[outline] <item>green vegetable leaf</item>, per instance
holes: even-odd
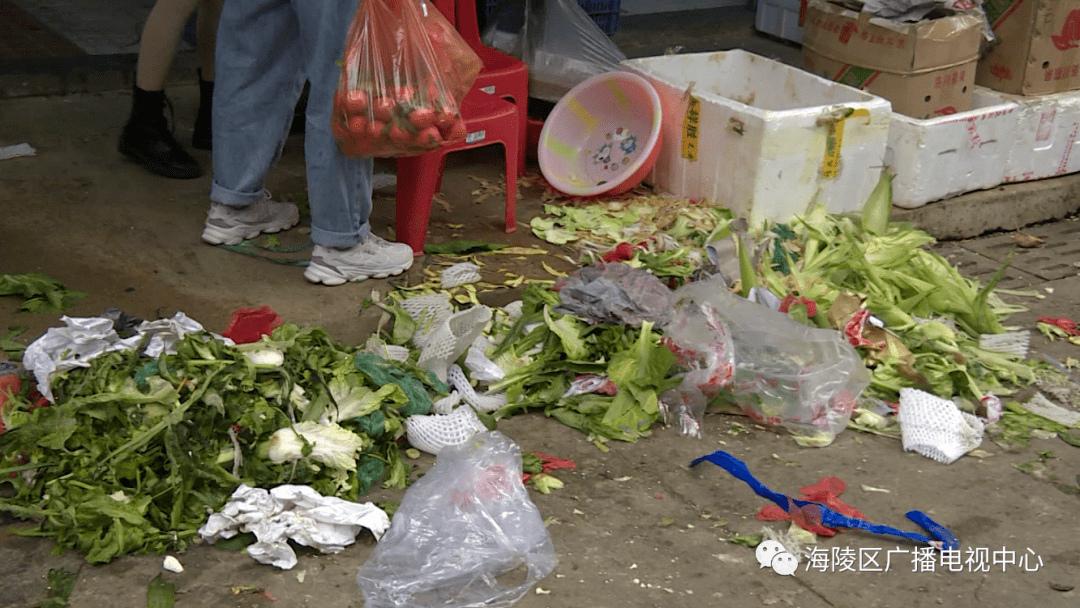
[[[459,255],[496,251],[506,247],[509,245],[470,240],[455,240],[444,243],[426,243],[424,247],[425,253],[434,255],[438,254]]]
[[[746,546],[752,548],[756,548],[762,541],[764,537],[760,534],[755,535],[735,535],[727,540],[732,543]]]
[[[587,360],[589,353],[582,335],[586,328],[585,323],[572,315],[566,314],[559,316],[558,320],[553,320],[549,308],[545,306],[543,313],[544,322],[551,331],[557,335],[569,360],[580,361]]]
[[[41,273],[27,273],[23,274],[0,274],[0,296],[14,295],[23,297],[24,301],[19,309],[26,312],[58,313],[63,312],[72,306],[74,300],[85,297],[85,292],[67,290],[62,282]]]

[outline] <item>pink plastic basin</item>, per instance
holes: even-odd
[[[620,194],[637,186],[654,166],[660,150],[662,112],[659,98],[655,90],[647,80],[632,73],[617,71],[595,76],[576,86],[561,98],[546,120],[540,135],[538,157],[543,176],[556,189],[566,194],[585,197]]]

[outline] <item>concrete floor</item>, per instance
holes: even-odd
[[[836,608],[840,606],[1002,608],[1037,606],[1075,608],[1080,602],[1080,554],[1076,547],[1077,496],[1066,491],[1080,467],[1080,451],[1056,439],[1034,439],[1024,448],[983,444],[990,458],[965,458],[947,467],[902,450],[898,441],[846,431],[832,447],[817,450],[797,447],[788,437],[755,427],[741,433],[730,415],[706,416],[702,441],[690,441],[665,428],[637,444],[616,445],[604,454],[583,437],[540,415],[515,416],[499,425],[525,449],[574,458],[580,467],[564,477],[567,489],[532,498],[546,518],[561,561],[556,573],[518,603],[521,608],[781,605]],[[0,76],[0,143],[32,142],[38,156],[0,162],[0,273],[42,272],[88,293],[67,314],[92,317],[113,306],[148,319],[183,311],[213,331],[223,330],[235,308],[266,305],[299,325],[322,325],[339,341],[359,345],[374,328],[375,312],[362,306],[372,292],[419,280],[431,259],[420,258],[407,277],[327,288],[308,285],[297,266],[274,263],[203,244],[198,236],[207,211],[209,177],[183,182],[160,179],[123,160],[114,149],[130,100],[123,84],[127,67],[97,58],[92,70]],[[1036,572],[916,572],[909,557],[888,573],[806,572],[787,578],[759,569],[751,550],[728,542],[731,535],[761,532],[753,514],[764,502],[719,470],[685,467],[690,459],[719,448],[736,453],[773,488],[790,493],[827,475],[841,476],[851,487],[845,497],[875,521],[910,529],[904,512],[921,508],[962,536],[967,547],[1037,553],[1044,565]],[[149,580],[161,574],[178,586],[178,608],[210,606],[362,606],[355,584],[355,569],[371,555],[374,541],[364,539],[338,556],[303,555],[297,570],[286,573],[255,564],[246,556],[203,546],[181,553],[185,574],[162,573],[159,556],[129,557],[101,567],[84,567],[78,554],[52,555],[50,542],[14,535],[22,523],[0,519],[0,608],[29,608],[42,599],[46,572],[57,566],[79,571],[71,606],[141,606]],[[974,237],[999,226],[1012,231],[943,242],[938,249],[969,276],[986,279],[1013,254],[1003,287],[1032,290],[1043,296],[1021,300],[1030,308],[1009,323],[1032,330],[1037,316],[1080,318],[1080,256],[1077,220],[1043,221],[1078,209],[1076,176],[1012,186],[925,207],[924,215],[904,213],[925,228]],[[474,195],[483,180],[501,180],[496,151],[483,149],[454,156],[444,180],[444,204],[434,205],[428,240],[435,242],[464,238],[549,248],[551,254],[514,262],[516,270],[533,279],[550,278],[540,260],[561,271],[572,268],[557,249],[531,235],[527,221],[543,212],[538,189],[521,190],[517,233],[503,232],[501,199]],[[795,47],[755,35],[736,20],[677,24],[646,34],[632,22],[614,38],[629,55],[644,56],[677,44],[689,51],[761,44],[777,57],[797,54]],[[300,199],[305,189],[301,139],[292,137],[267,186],[280,197]],[[14,298],[0,298],[0,328],[27,327],[18,339],[26,342],[61,322],[57,315],[19,313]],[[197,95],[182,60],[172,89],[180,139],[189,139]],[[848,532],[821,542],[829,550],[893,548],[872,536]],[[393,192],[379,191],[372,223],[378,234],[393,236]],[[1076,346],[1034,335],[1032,357],[1077,358]],[[1018,228],[1045,241],[1039,248],[1014,249]],[[283,244],[303,245],[307,237],[300,227],[282,236]],[[1045,463],[1039,474],[1025,474],[1013,465],[1034,461]],[[267,590],[277,601],[231,590],[237,586]],[[515,294],[499,289],[482,297],[506,300]],[[400,493],[382,492],[371,499],[400,499]],[[864,485],[891,490],[889,494],[859,490]],[[419,470],[429,471],[433,458],[418,460]],[[206,167],[210,156],[195,154]]]

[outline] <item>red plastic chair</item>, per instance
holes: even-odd
[[[431,0],[482,60],[483,67],[473,87],[504,99],[509,99],[518,107],[519,117],[519,133],[518,170],[519,174],[524,174],[526,163],[526,138],[528,107],[528,92],[529,84],[527,64],[495,49],[485,46],[481,41],[475,0]]]
[[[505,147],[506,178],[505,229],[508,234],[516,230],[516,210],[519,142],[522,136],[518,131],[518,106],[474,88],[465,98],[461,110],[469,135],[465,141],[444,146],[435,151],[421,155],[397,158],[396,214],[395,223],[397,240],[411,246],[415,254],[421,254],[424,247],[433,197],[440,188],[447,154],[458,151],[500,143]]]

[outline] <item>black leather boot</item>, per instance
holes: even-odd
[[[153,173],[173,179],[192,179],[202,176],[202,170],[195,159],[176,141],[169,129],[164,114],[166,99],[163,91],[146,91],[134,86],[133,91],[133,99],[131,115],[121,134],[118,148],[121,153]]]
[[[201,69],[197,71],[199,76],[200,102],[197,117],[195,121],[192,142],[193,148],[204,150],[212,150],[212,122],[211,122],[214,81],[207,81],[203,79]]]

